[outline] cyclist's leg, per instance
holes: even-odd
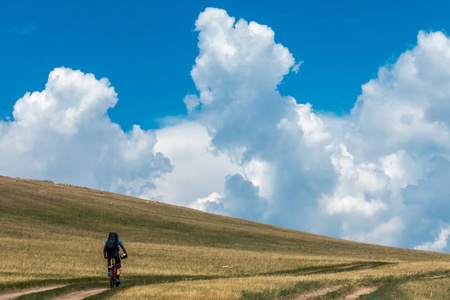
[[[118,269],[117,272],[118,277],[121,273],[121,263],[118,263],[117,266]]]
[[[112,265],[114,257],[109,254],[111,253],[107,253],[107,262],[108,276],[110,273],[110,266]]]
[[[117,275],[120,276],[121,272],[121,262],[120,255],[118,252],[117,255],[116,254],[115,259],[117,267]]]

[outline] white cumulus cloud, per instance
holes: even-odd
[[[434,251],[442,251],[446,249],[448,245],[448,238],[450,234],[450,227],[446,227],[448,228],[442,228],[439,233],[435,240],[432,242],[426,242],[418,246],[417,246],[413,248],[419,250]]]
[[[16,102],[13,113],[14,120],[0,123],[0,173],[4,175],[44,179],[118,192],[126,194],[142,195],[155,186],[151,182],[160,175],[170,171],[172,167],[167,159],[160,153],[154,153],[153,148],[157,139],[153,132],[143,130],[136,124],[130,132],[123,132],[118,124],[112,123],[106,112],[117,104],[117,95],[107,79],[97,80],[93,74],[86,74],[66,68],[57,68],[51,72],[44,90],[40,92],[28,93]]]
[[[211,137],[204,126],[196,122],[182,122],[180,124],[160,129],[155,132],[158,140],[155,146],[154,150],[164,154],[174,166],[172,172],[165,174],[159,178],[155,179],[156,187],[147,194],[145,198],[154,199],[179,205],[188,206],[192,206],[199,198],[203,198],[214,192],[223,193],[225,179],[229,174],[242,173],[243,169],[237,165],[233,164],[228,156],[216,152],[211,144]]]
[[[196,27],[199,32],[199,54],[191,73],[199,94],[186,96],[185,103],[191,118],[206,128],[211,138],[211,146],[219,153],[227,155],[234,164],[243,168],[244,172],[239,175],[242,182],[249,182],[247,190],[241,185],[230,185],[229,177],[225,180],[223,189],[216,189],[199,197],[202,209],[251,218],[284,226],[368,242],[413,247],[412,240],[423,240],[446,218],[440,211],[450,205],[447,201],[449,193],[445,185],[438,186],[449,170],[449,121],[450,77],[450,46],[448,37],[439,32],[419,32],[417,45],[399,56],[395,63],[381,67],[377,77],[364,85],[350,115],[342,117],[317,114],[309,103],[299,103],[291,97],[280,95],[276,87],[290,71],[299,71],[292,55],[287,48],[275,42],[275,35],[270,27],[230,17],[224,10],[210,8],[200,14]],[[247,197],[255,210],[251,213],[242,205],[242,211],[233,211],[235,204]],[[429,186],[437,187],[433,193],[429,193]]]

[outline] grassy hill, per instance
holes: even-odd
[[[304,289],[337,283],[342,286],[340,294],[345,293],[361,285],[384,285],[387,294],[408,284],[408,291],[417,284],[417,289],[422,289],[429,279],[438,275],[434,280],[435,298],[441,291],[441,285],[437,284],[438,280],[448,280],[450,265],[450,255],[446,254],[370,245],[341,240],[238,219],[210,214],[190,209],[84,188],[50,182],[0,177],[0,243],[2,247],[3,265],[0,271],[0,291],[30,286],[61,282],[70,284],[72,289],[81,289],[91,286],[105,285],[106,275],[106,264],[102,256],[102,249],[108,233],[114,230],[127,247],[130,257],[124,264],[124,284],[122,290],[104,293],[96,298],[132,298],[179,299],[178,291],[193,291],[192,297],[184,293],[185,299],[211,299],[209,293],[216,290],[215,299],[249,298],[260,299],[273,299],[281,295],[300,292]],[[58,292],[65,293],[69,288],[65,287]],[[44,297],[53,295],[48,293],[39,296]]]

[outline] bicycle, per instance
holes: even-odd
[[[108,268],[110,281],[110,287],[112,288],[115,287],[113,286],[118,287],[120,283],[117,280],[117,270],[118,270],[115,257],[111,257],[111,264]],[[126,254],[121,257],[123,259],[127,258]]]

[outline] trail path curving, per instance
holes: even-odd
[[[369,294],[377,290],[378,288],[378,286],[374,286],[372,287],[363,287],[354,291],[350,294],[338,299],[343,300],[351,300],[358,299],[360,296]]]
[[[67,284],[61,284],[57,285],[45,286],[40,287],[30,288],[19,290],[11,292],[5,293],[0,294],[0,300],[7,300],[16,298],[20,296],[32,293],[41,292],[45,291],[59,288],[67,286]]]
[[[109,289],[107,288],[94,288],[96,289],[91,289],[87,290],[74,292],[66,295],[55,298],[52,299],[54,300],[81,300],[87,297],[95,295],[103,292]]]
[[[313,299],[317,297],[322,296],[326,294],[337,290],[343,286],[340,285],[334,285],[336,286],[331,286],[319,289],[305,293],[300,294],[296,294],[291,296],[281,298],[281,299],[286,300],[306,300]]]
[[[282,276],[290,275],[293,276],[300,276],[317,274],[324,273],[334,273],[339,272],[352,271],[368,269],[377,268],[381,266],[381,264],[377,264],[369,263],[361,262],[363,263],[355,263],[343,265],[331,266],[327,266],[321,267],[311,270],[305,270],[293,271],[291,274],[289,271],[277,274],[277,275]]]

